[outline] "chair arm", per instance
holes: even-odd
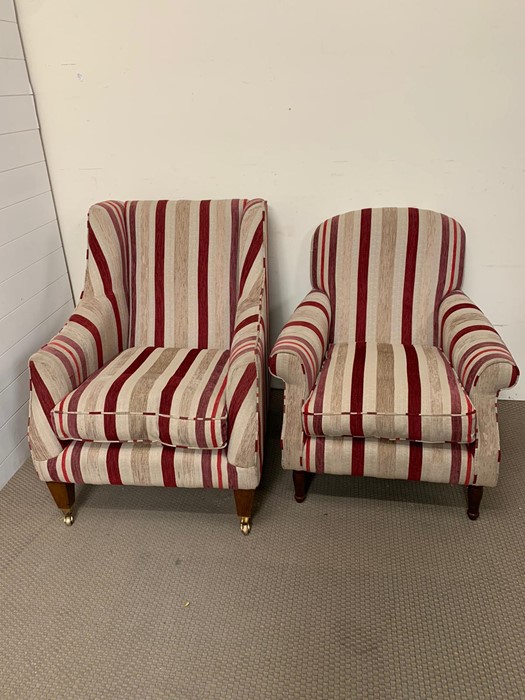
[[[247,246],[240,272],[239,297],[237,305],[234,330],[230,350],[226,383],[226,400],[228,415],[228,434],[227,457],[229,463],[239,468],[261,467],[263,455],[263,441],[267,402],[267,331],[268,315],[266,257],[266,237],[267,217],[266,202],[253,199],[244,211],[242,226],[247,242]]]
[[[51,424],[51,411],[58,402],[104,365],[118,355],[123,349],[122,335],[116,323],[114,306],[108,298],[91,296],[81,300],[61,331],[48,343],[30,357],[29,366],[31,392],[30,401],[29,439],[33,457],[37,460],[49,459],[58,455],[62,449],[62,444],[57,438]]]
[[[443,299],[438,310],[438,322],[440,345],[456,372],[467,393],[471,395],[481,376],[489,366],[494,368],[483,382],[484,393],[496,395],[502,389],[512,387],[519,377],[519,369],[504,342],[490,322],[476,305],[462,291],[454,291]]]
[[[281,379],[288,384],[300,384],[304,400],[308,396],[314,385],[321,367],[328,345],[332,312],[329,298],[323,291],[312,290],[295,310],[290,319],[283,328],[275,344],[270,356],[270,370],[273,375]]]

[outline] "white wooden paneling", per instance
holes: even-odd
[[[0,462],[4,461],[8,456],[17,446],[27,433],[28,423],[28,404],[26,401],[18,410],[0,429]]]
[[[56,221],[39,228],[31,232],[25,236],[20,237],[0,248],[0,279],[5,281],[15,274],[28,267],[51,252],[61,247],[58,225]]]
[[[38,163],[6,172],[0,173],[0,208],[5,207],[30,198],[43,193],[50,189],[49,181],[45,163]]]
[[[0,134],[9,133],[13,133],[38,128],[38,122],[33,97],[30,95],[22,96],[0,96]]]
[[[32,93],[26,66],[25,61],[19,61],[7,59],[0,59],[0,95],[27,95]]]
[[[4,245],[46,224],[48,224],[56,220],[56,216],[51,191],[48,191],[43,194],[10,206],[0,209],[0,246]]]
[[[29,449],[27,439],[25,436],[22,440],[0,465],[0,490],[4,486],[26,460],[29,456]]]
[[[16,17],[14,5],[14,0],[0,0],[0,20],[11,22],[16,22]]]
[[[23,305],[0,320],[0,356],[18,342],[38,324],[42,318],[58,309],[71,299],[71,290],[67,275],[64,275],[24,303]]]
[[[0,392],[2,391],[27,368],[29,358],[32,353],[45,344],[61,329],[71,313],[73,308],[72,302],[68,302],[54,313],[45,319],[28,334],[6,352],[0,356]]]
[[[25,131],[12,134],[8,134],[0,135],[0,172],[44,161],[44,154],[39,130],[36,129],[31,131]]]
[[[16,59],[23,60],[23,50],[17,24],[10,22],[0,21],[0,58]]]
[[[62,248],[58,249],[16,274],[0,284],[0,319],[15,310],[36,294],[64,275],[65,271],[65,263]]]
[[[22,405],[28,401],[29,395],[29,371],[27,369],[15,379],[0,393],[0,428],[19,410]]]
[[[31,354],[44,344],[61,328],[73,309],[71,292],[32,94],[12,0],[0,0],[0,489],[28,456],[27,431],[29,388],[28,360]]]

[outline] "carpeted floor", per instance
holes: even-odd
[[[503,457],[499,487],[485,492],[480,520],[471,523],[466,516],[463,490],[458,487],[324,476],[314,480],[305,504],[294,503],[290,475],[279,466],[277,393],[270,423],[266,468],[251,536],[240,535],[231,493],[127,487],[84,487],[78,490],[76,523],[67,529],[46,490],[27,463],[0,493],[0,699],[65,700],[152,698],[235,700],[405,698],[525,698],[525,475],[522,442],[525,438],[525,402],[501,402],[500,411]]]

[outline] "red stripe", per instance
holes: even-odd
[[[142,365],[146,362],[150,355],[154,352],[155,348],[151,347],[147,347],[139,353],[139,354],[131,364],[119,374],[108,390],[104,403],[104,429],[107,441],[120,440],[117,432],[116,423],[117,417],[113,413],[117,408],[119,394],[123,386]]]
[[[296,311],[308,306],[315,307],[321,310],[324,314],[328,323],[330,323],[330,317],[329,312],[326,307],[322,303],[315,301],[310,300],[306,300],[300,304]]]
[[[177,486],[174,462],[175,456],[175,448],[163,447],[161,455],[161,464],[164,486],[169,487],[175,487]]]
[[[361,214],[360,237],[358,268],[356,322],[355,342],[366,342],[367,303],[368,295],[368,279],[370,250],[372,209],[362,209]]]
[[[84,350],[78,343],[69,337],[62,334],[58,334],[54,339],[59,341],[70,346],[73,350],[75,355],[80,362],[82,370],[81,375],[79,372],[79,379],[80,383],[88,374],[88,369]]]
[[[401,341],[404,344],[412,344],[412,326],[413,304],[417,256],[418,249],[419,227],[419,211],[414,208],[408,208],[408,230],[405,269],[402,322]]]
[[[228,462],[227,464],[228,482],[228,488],[233,489],[238,489],[238,476],[236,467]]]
[[[448,262],[448,257],[450,240],[449,223],[448,217],[441,215],[442,228],[441,237],[441,247],[438,280],[436,291],[434,309],[434,345],[439,346],[439,325],[438,321],[439,315],[439,308],[444,296],[444,292],[446,283],[446,277]]]
[[[166,223],[166,214],[167,200],[161,200],[156,203],[155,222],[155,276],[154,285],[155,307],[155,325],[154,340],[156,347],[163,347],[165,343],[164,330],[165,332],[165,294],[164,271],[165,249]]]
[[[223,488],[223,479],[221,463],[221,452],[218,452],[217,457],[217,464],[218,484],[218,488]]]
[[[362,413],[363,407],[364,377],[364,373],[366,357],[366,343],[362,342],[355,344],[353,367],[352,368],[352,374],[350,400],[350,417],[349,421],[350,433],[352,437],[364,437],[363,426],[363,417]]]
[[[108,478],[109,483],[115,485],[122,485],[121,475],[119,469],[119,455],[121,447],[121,443],[113,443],[108,446],[106,456],[106,462]]]
[[[210,200],[204,200],[200,202],[199,223],[199,242],[198,265],[198,348],[206,348],[208,344],[208,285],[209,257],[209,224]]]
[[[254,234],[242,266],[239,288],[239,295],[242,295],[247,279],[256,259],[262,248],[263,244],[263,231],[264,225],[262,220],[261,220]]]
[[[333,355],[334,346],[331,346],[327,354],[327,360],[324,366],[324,371],[322,371],[317,379],[313,409],[312,424],[312,435],[323,436],[323,427],[322,423],[323,415],[323,407],[325,395],[326,382],[328,374],[328,367]],[[305,417],[305,424],[306,432],[309,433],[307,415],[310,411],[310,405],[311,399],[309,399],[304,406],[303,413]]]
[[[55,403],[52,396],[38,371],[34,362],[30,362],[29,364],[31,383],[32,387],[35,392],[39,402],[41,405],[46,419],[52,431],[55,432],[52,420],[51,413],[54,407]]]
[[[242,219],[239,215],[240,204],[240,200],[235,199],[231,201],[231,234],[229,283],[230,285],[230,336],[232,337],[234,333],[235,320],[237,311],[238,292],[237,283],[239,248],[240,228]]]
[[[113,309],[117,331],[118,345],[119,351],[123,350],[123,340],[122,325],[117,300],[113,290],[111,274],[109,266],[103,252],[90,224],[88,224],[88,245],[100,275],[105,295],[110,302]]]
[[[451,269],[451,273],[450,277],[449,286],[447,292],[448,293],[453,289],[456,265],[457,245],[457,222],[453,219],[453,248]]]
[[[103,345],[100,331],[94,323],[85,317],[78,314],[73,314],[67,323],[76,323],[80,325],[90,332],[93,337],[96,346],[97,354],[97,363],[100,368],[104,364]]]
[[[228,351],[224,351],[216,360],[216,363],[202,392],[198,405],[196,416],[207,416],[213,420],[217,418],[216,413],[208,411],[208,407],[211,397],[223,370],[228,360]],[[201,420],[195,420],[195,428],[196,442],[198,447],[204,448],[208,447],[206,436],[206,425],[209,421]],[[224,422],[221,421],[223,443],[226,439]],[[212,440],[214,448],[218,446],[214,437],[212,429]]]
[[[326,233],[327,225],[328,221],[325,221],[322,226],[321,254],[321,260],[320,277],[321,287],[325,292],[325,274],[324,270],[325,260]]]
[[[422,440],[421,411],[421,384],[419,364],[417,352],[414,346],[405,344],[404,348],[406,359],[408,396],[408,404],[407,408],[408,414],[408,436],[410,440]]]
[[[423,447],[422,443],[410,442],[409,449],[408,481],[409,480],[421,481],[423,452]]]
[[[203,488],[213,488],[213,483],[211,467],[211,451],[207,450],[202,451],[201,465],[203,484]]]
[[[352,438],[352,445],[351,468],[351,476],[364,476],[365,447],[365,438]]]
[[[311,258],[311,281],[312,285],[315,289],[319,289],[320,287],[318,268],[319,263],[318,259],[319,251],[319,238],[320,226],[318,226],[314,233],[312,241]]]
[[[253,362],[247,365],[233,393],[228,408],[228,434],[231,435],[235,425],[237,417],[249,391],[256,381],[256,370],[255,363]]]
[[[339,214],[331,219],[330,234],[329,259],[328,264],[328,295],[331,300],[335,301],[336,297],[336,278],[337,256],[338,229],[339,227]],[[335,315],[337,311],[335,303],[333,304],[334,312],[332,322],[332,329],[335,325]]]
[[[296,327],[299,327],[307,329],[313,332],[318,338],[322,346],[324,346],[324,336],[317,326],[307,321],[301,320],[294,320],[296,321],[291,321],[286,324],[285,328],[288,329]]]
[[[457,311],[465,309],[471,309],[476,311],[480,311],[477,306],[470,302],[464,302],[462,303],[457,303],[450,307],[443,315],[441,321],[441,329],[440,327],[441,338],[443,338],[444,328],[446,322],[449,317]]]
[[[460,479],[461,469],[462,446],[454,442],[450,446],[451,461],[450,484],[458,484]]]
[[[136,222],[136,216],[137,202],[133,201],[129,203],[128,218],[128,226],[130,246],[130,258],[129,285],[130,289],[129,296],[130,313],[129,324],[129,343],[131,348],[135,345],[136,329],[137,282],[137,245]]]
[[[461,338],[470,333],[477,331],[488,331],[493,333],[500,338],[496,331],[492,326],[488,325],[478,324],[480,325],[472,325],[462,329],[455,334],[449,346],[449,350],[448,352],[449,358],[452,358],[454,348]]]
[[[317,437],[315,443],[315,449],[314,468],[315,472],[320,473],[324,473],[324,466],[325,444],[325,437]]]
[[[84,481],[82,474],[80,462],[80,458],[82,450],[83,443],[79,441],[74,441],[70,450],[71,471],[73,478],[73,482],[77,484],[81,484],[85,482]]]
[[[159,413],[164,415],[159,415],[159,438],[162,443],[169,444],[171,443],[169,414],[171,413],[171,408],[174,394],[181,382],[187,374],[191,366],[200,354],[198,349],[192,349],[187,351],[186,355],[175,371],[162,391],[159,406]]]

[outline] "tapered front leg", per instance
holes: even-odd
[[[252,517],[255,489],[245,489],[247,490],[235,489],[234,494],[237,514],[240,519],[240,524],[241,530],[244,535],[248,535],[251,529],[251,517]]]
[[[479,509],[480,503],[482,499],[483,493],[483,486],[471,485],[467,487],[468,507],[467,514],[470,520],[476,520],[479,516]]]
[[[48,488],[57,506],[64,514],[64,523],[69,526],[73,524],[74,518],[72,511],[75,500],[75,485],[70,483],[54,482],[46,482]]]

